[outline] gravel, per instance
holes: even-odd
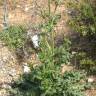
[[[0,96],[10,96],[10,95],[8,91],[8,89],[11,89],[11,83],[16,80],[20,77],[20,74],[22,74],[22,69],[23,71],[22,67],[18,62],[16,58],[16,55],[7,48],[7,46],[5,46],[5,44],[0,41]]]

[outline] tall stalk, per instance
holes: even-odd
[[[51,10],[51,0],[48,0],[48,8],[49,14],[49,18],[50,20]]]
[[[4,29],[7,29],[8,27],[8,11],[7,4],[7,0],[4,0],[4,22],[3,20]]]

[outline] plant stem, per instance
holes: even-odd
[[[4,29],[7,29],[8,27],[8,11],[7,4],[7,0],[4,0],[4,19],[3,26],[4,24]]]
[[[48,0],[48,6],[49,14],[49,18],[50,20],[51,10],[51,2],[52,1]]]

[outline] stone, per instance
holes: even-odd
[[[94,82],[94,78],[89,77],[87,80],[88,80],[88,83],[93,83]]]
[[[11,86],[7,84],[3,84],[2,87],[4,89],[11,89]]]
[[[31,69],[30,71],[30,68],[27,63],[24,63],[23,67],[24,69],[24,73],[30,73]]]

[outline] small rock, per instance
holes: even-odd
[[[91,77],[87,79],[88,81],[88,83],[93,83],[94,82],[94,78],[91,78]]]
[[[4,56],[3,59],[4,63],[7,59],[8,60],[7,56]]]
[[[24,73],[30,73],[31,69],[30,71],[30,68],[27,63],[24,63],[23,68],[24,66]]]
[[[3,84],[2,87],[2,88],[7,89],[11,89],[11,86],[7,84]]]
[[[64,72],[73,70],[73,66],[71,66],[63,64],[61,67],[61,73],[64,74]]]
[[[9,75],[13,77],[14,76],[16,76],[16,71],[17,70],[13,69],[9,71]]]
[[[72,54],[73,55],[74,55],[78,52],[73,51]]]
[[[30,9],[28,7],[25,7],[25,12],[26,12]]]

